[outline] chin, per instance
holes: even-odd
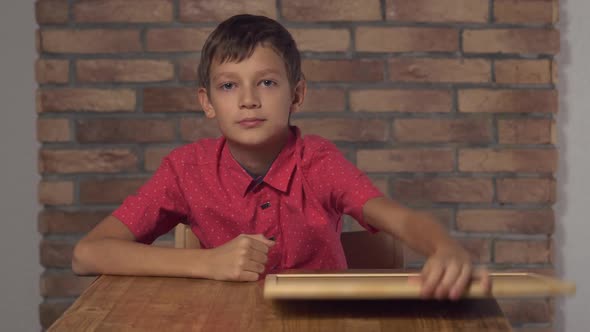
[[[239,135],[226,138],[236,144],[246,147],[254,148],[255,147],[262,147],[267,145],[272,142],[272,137],[268,135],[247,135]]]

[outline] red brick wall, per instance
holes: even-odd
[[[557,111],[555,54],[559,51],[559,32],[554,29],[557,18],[557,0],[263,0],[259,1],[135,0],[38,0],[36,16],[40,27],[36,39],[39,55],[36,65],[39,88],[37,98],[39,153],[39,171],[44,178],[39,185],[39,201],[45,206],[39,217],[39,230],[43,235],[39,257],[46,270],[41,277],[40,319],[45,328],[77,297],[91,279],[74,277],[69,267],[73,243],[141,184],[159,164],[160,158],[177,145],[218,134],[212,123],[202,117],[195,93],[196,66],[202,44],[217,22],[233,14],[245,11],[274,17],[290,28],[303,54],[303,70],[311,85],[304,112],[293,121],[306,132],[320,134],[332,140],[390,196],[413,207],[430,210],[468,247],[475,259],[496,269],[527,269],[553,274],[552,236],[554,228],[555,174],[557,159],[554,116]],[[525,331],[551,331],[552,307],[550,300],[502,301],[502,305],[514,326]],[[408,265],[417,266],[423,259],[408,251]]]

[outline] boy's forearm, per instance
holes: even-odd
[[[448,233],[438,221],[426,213],[414,211],[410,211],[400,227],[401,231],[399,235],[406,244],[413,249],[426,256],[430,256],[437,251],[453,248],[454,249],[460,246]]]
[[[398,238],[411,248],[424,255],[429,256],[437,251],[447,248],[455,248],[460,245],[453,239],[449,236],[447,231],[429,214],[407,208],[394,202],[387,198],[382,197],[371,200],[367,203],[363,209],[365,218],[368,223],[377,228]]]
[[[104,238],[81,242],[75,247],[72,263],[72,268],[75,273],[82,275],[111,274],[117,275],[164,276],[207,278],[208,274],[205,249],[180,249],[160,247],[117,239]]]

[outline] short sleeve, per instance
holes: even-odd
[[[180,222],[186,220],[189,212],[188,205],[180,189],[178,176],[174,169],[170,159],[166,156],[163,160],[160,166],[150,179],[133,195],[128,196],[119,208],[114,211],[112,215],[122,221],[130,230],[134,235],[138,242],[150,244],[158,237],[168,232]]]
[[[382,192],[371,182],[367,175],[346,159],[333,143],[325,141],[322,145],[313,155],[311,159],[310,171],[308,176],[313,187],[318,191],[320,196],[329,200],[332,207],[342,214],[346,214],[352,216],[363,227],[369,231],[374,232],[379,231],[365,222],[363,216],[363,207],[367,201],[373,198],[384,196]]]

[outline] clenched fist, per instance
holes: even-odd
[[[259,279],[259,275],[265,270],[269,248],[273,246],[275,242],[267,239],[261,234],[251,235],[242,234],[221,246],[213,249],[207,250],[207,263],[209,267],[210,274],[209,278],[216,280],[239,281],[255,281]]]

